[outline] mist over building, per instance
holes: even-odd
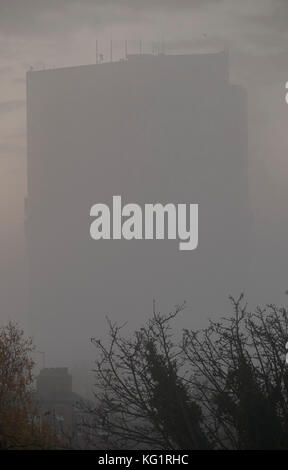
[[[26,229],[30,268],[30,313],[32,329],[38,345],[46,352],[50,364],[65,363],[91,355],[90,336],[102,336],[105,332],[105,314],[122,323],[128,320],[131,327],[139,327],[151,313],[154,298],[162,311],[186,300],[189,307],[184,325],[196,328],[209,316],[221,313],[229,294],[238,294],[245,288],[249,273],[250,225],[248,187],[248,146],[245,90],[229,81],[229,56],[224,52],[209,54],[185,55],[135,55],[121,61],[61,69],[28,72],[27,79],[28,153],[28,192],[26,204]],[[91,206],[96,203],[112,204],[112,195],[121,195],[124,203],[184,203],[199,204],[199,247],[193,252],[179,252],[177,240],[109,240],[93,241],[89,234]]]

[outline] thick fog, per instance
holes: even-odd
[[[44,351],[47,366],[69,365],[82,383],[86,381],[84,369],[89,369],[94,352],[88,338],[105,335],[105,315],[122,323],[128,322],[127,331],[139,327],[151,313],[154,298],[159,310],[166,311],[178,303],[188,302],[176,328],[206,326],[208,318],[225,315],[230,308],[228,297],[244,291],[249,305],[271,303],[286,304],[288,216],[286,212],[288,167],[286,159],[288,144],[286,128],[288,107],[286,103],[288,6],[284,0],[229,1],[225,0],[164,2],[96,1],[26,2],[0,0],[0,72],[1,88],[0,111],[1,224],[0,245],[1,263],[0,267],[1,321],[17,320],[34,338],[38,351]],[[177,240],[92,240],[90,236],[90,210],[93,204],[104,203],[112,209],[112,195],[121,195],[123,204],[170,203],[199,204],[199,244],[196,250],[180,252]],[[41,353],[35,358],[42,366]]]

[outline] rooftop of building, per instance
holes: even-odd
[[[40,73],[70,70],[79,70],[101,68],[107,68],[143,63],[161,63],[169,62],[180,63],[192,61],[197,61],[198,63],[216,60],[222,59],[228,62],[229,55],[227,51],[219,51],[215,52],[199,52],[191,54],[163,54],[165,53],[155,54],[146,53],[140,54],[127,54],[126,57],[118,60],[112,60],[100,61],[97,63],[77,65],[63,67],[47,68],[38,69],[31,67],[27,74],[33,73]]]
[[[40,376],[44,376],[67,375],[68,373],[68,367],[56,367],[54,368],[47,368],[41,369],[39,374]]]

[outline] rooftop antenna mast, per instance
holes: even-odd
[[[161,46],[161,54],[164,55],[165,55],[165,40],[163,36],[162,35]]]
[[[113,62],[113,41],[111,37],[110,42],[110,62]]]
[[[98,44],[98,40],[96,40],[96,64],[100,63],[99,62],[99,55]]]
[[[44,370],[46,367],[46,356],[44,351],[41,351],[37,350],[36,352],[42,356],[42,366]]]

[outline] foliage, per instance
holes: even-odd
[[[0,328],[0,450],[15,449],[40,449],[49,448],[56,445],[57,439],[52,430],[44,424],[42,424],[33,399],[32,385],[33,379],[32,371],[35,364],[31,358],[34,347],[31,339],[26,339],[22,330],[14,323],[10,322],[8,325]]]

